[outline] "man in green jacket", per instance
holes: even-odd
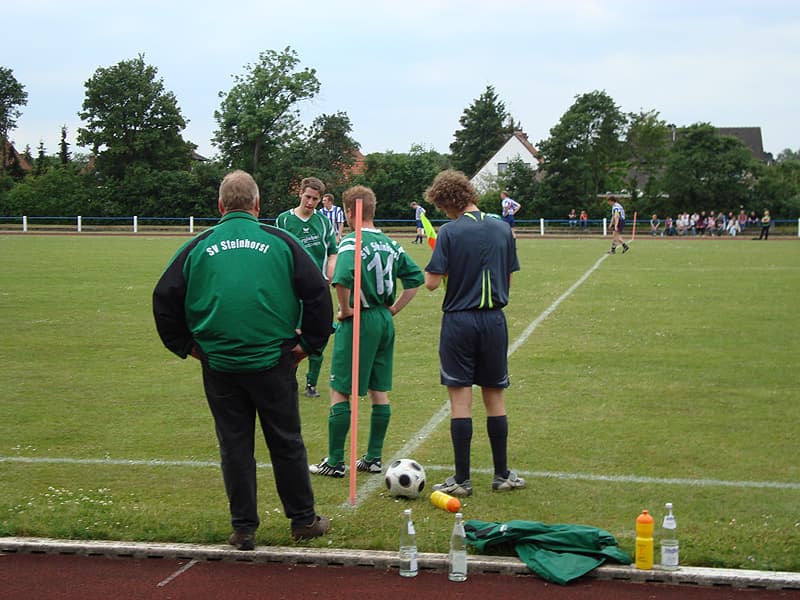
[[[206,397],[215,422],[220,451],[222,471],[234,530],[228,542],[241,550],[252,550],[259,521],[254,451],[255,419],[258,415],[272,462],[276,486],[295,539],[307,539],[326,534],[330,521],[316,514],[308,469],[306,448],[301,435],[296,374],[297,365],[305,356],[319,354],[331,333],[332,305],[328,284],[307,252],[291,234],[257,222],[260,206],[258,187],[250,174],[236,170],[225,177],[219,191],[220,222],[184,244],[168,264],[153,292],[153,309],[157,330],[165,346],[183,359],[190,355],[201,361]]]

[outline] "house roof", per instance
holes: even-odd
[[[749,148],[756,159],[769,164],[774,160],[772,154],[764,152],[761,127],[717,127],[716,130],[719,135],[735,137],[741,141]]]
[[[27,172],[32,171],[32,166],[23,155],[19,153],[9,141],[5,141],[5,167],[11,167],[15,164],[18,164],[21,169]]]

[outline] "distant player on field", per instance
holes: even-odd
[[[420,205],[416,202],[411,202],[410,206],[415,212],[415,218],[416,236],[413,244],[420,244],[424,243],[426,237],[422,219],[422,217],[426,212],[425,208]]]
[[[611,207],[612,213],[610,226],[612,233],[612,239],[611,248],[608,254],[615,254],[617,245],[622,245],[624,254],[629,250],[629,246],[620,238],[625,225],[625,212],[623,207],[614,196],[609,196],[607,200]]]
[[[525,488],[525,481],[507,467],[508,424],[503,392],[509,385],[507,361],[508,336],[506,319],[502,309],[508,302],[511,273],[519,269],[515,241],[507,224],[477,209],[478,194],[465,175],[453,170],[438,174],[425,197],[452,220],[440,227],[431,259],[425,269],[425,285],[430,290],[436,290],[446,276],[447,282],[442,308],[443,312],[439,347],[441,384],[447,386],[451,408],[451,438],[454,450],[455,474],[432,488],[456,496],[469,496],[473,493],[470,477],[470,457],[472,433],[472,385],[480,386],[487,417],[486,426],[492,452],[494,471],[492,490],[507,491]]]
[[[411,301],[424,281],[422,271],[397,242],[393,241],[374,226],[376,199],[372,189],[362,186],[356,186],[345,191],[342,198],[346,220],[351,227],[355,227],[355,200],[362,199],[362,238],[360,338],[358,396],[368,395],[372,407],[367,451],[356,463],[358,472],[377,473],[382,472],[382,448],[391,415],[388,393],[392,386],[393,357],[395,333],[393,317]],[[352,389],[353,298],[355,250],[355,232],[345,235],[339,247],[339,255],[332,281],[339,304],[339,324],[334,340],[330,379],[331,406],[329,416],[329,452],[327,457],[308,467],[312,474],[343,478],[345,473],[344,448],[350,425],[350,396]],[[403,292],[397,297],[397,280],[402,283]]]

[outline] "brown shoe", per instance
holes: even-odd
[[[311,539],[325,535],[330,527],[330,523],[329,519],[323,516],[316,516],[312,522],[309,525],[297,527],[293,526],[291,530],[292,535],[295,540],[300,540]]]
[[[254,549],[254,533],[250,532],[240,531],[237,530],[232,533],[229,539],[229,544],[235,547],[239,550],[246,551],[250,551]]]

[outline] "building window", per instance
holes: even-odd
[[[498,163],[497,166],[497,171],[498,175],[505,175],[508,169],[508,163]]]

